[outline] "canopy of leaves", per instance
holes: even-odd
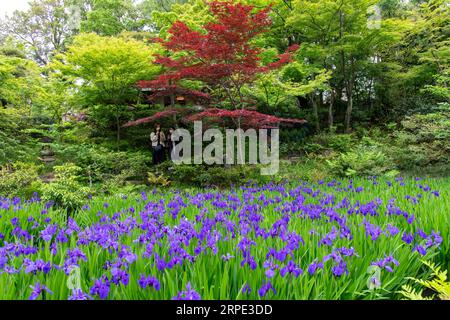
[[[54,72],[62,74],[70,78],[73,83],[77,85],[85,103],[119,104],[126,102],[130,95],[136,96],[137,90],[132,86],[139,80],[154,75],[160,68],[150,63],[155,50],[149,47],[142,42],[130,38],[116,37],[105,37],[90,33],[77,36],[65,54],[59,55],[52,65]]]

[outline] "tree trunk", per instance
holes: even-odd
[[[177,117],[177,115],[175,114],[173,115],[174,127],[177,128],[178,128]]]
[[[175,95],[172,93],[170,96],[170,100],[171,108],[173,109],[175,106]],[[169,84],[170,85],[172,85],[172,81],[170,79]]]
[[[171,94],[170,97],[171,108],[173,109],[175,106],[175,98],[174,94]]]
[[[329,101],[328,110],[328,126],[330,133],[332,130],[332,128],[334,123],[333,112],[334,98],[334,94],[333,90],[331,90],[330,103]]]
[[[345,132],[348,133],[350,132],[351,116],[352,111],[353,107],[353,97],[352,88],[350,88],[351,85],[349,84],[349,89],[347,90],[348,100],[347,107],[345,115],[345,122],[344,120],[345,126]]]
[[[303,107],[302,102],[302,98],[301,96],[297,96],[296,98],[296,102],[299,109],[302,109]]]
[[[345,132],[348,133],[350,132],[351,122],[351,115],[353,107],[353,91],[355,78],[354,73],[354,66],[353,59],[351,59],[350,62],[349,74],[349,78],[347,81],[346,91],[348,103],[347,104],[347,108],[345,116]]]
[[[321,131],[320,130],[320,126],[318,112],[318,104],[315,98],[314,93],[312,93],[311,96],[311,101],[313,110],[313,114],[315,121],[315,127],[317,132]]]
[[[115,114],[116,120],[117,136],[116,135],[117,142],[116,140],[117,146],[117,150],[119,150],[120,134],[120,118],[118,106],[116,106],[116,116]]]

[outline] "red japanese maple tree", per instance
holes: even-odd
[[[269,116],[253,111],[249,113],[244,110],[251,108],[251,102],[242,93],[243,86],[252,83],[259,74],[278,68],[292,61],[292,54],[298,49],[298,45],[292,46],[274,62],[267,65],[262,65],[260,58],[261,49],[253,45],[253,40],[259,35],[267,31],[271,23],[269,16],[270,7],[258,11],[251,5],[245,5],[228,1],[213,1],[208,4],[215,21],[203,26],[204,32],[194,31],[184,23],[180,21],[175,22],[169,30],[169,36],[167,40],[155,39],[172,53],[183,52],[182,58],[176,58],[156,55],[155,63],[164,66],[166,71],[155,79],[150,81],[139,81],[138,86],[142,88],[151,88],[154,93],[152,97],[168,95],[181,94],[195,100],[201,100],[203,105],[216,107],[210,110],[206,110],[191,119],[205,117],[224,116],[236,119],[239,127],[243,118],[250,117],[261,120],[263,124],[282,122],[286,119]],[[206,88],[214,89],[215,95],[199,90],[186,89],[180,84],[180,80],[200,80]],[[154,116],[126,124],[127,126],[155,120]],[[217,112],[218,108],[228,108],[227,112],[221,114]],[[292,119],[288,122],[302,122],[305,121]],[[255,121],[250,121],[255,125]]]

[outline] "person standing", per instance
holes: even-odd
[[[174,142],[172,138],[173,132],[175,131],[173,127],[172,126],[169,130],[167,137],[167,144],[168,158],[171,159],[171,154],[174,146]]]
[[[165,143],[166,139],[164,134],[161,130],[161,127],[158,123],[155,127],[154,131],[150,134],[150,138],[152,146],[153,154],[153,164],[158,164],[164,161],[164,151]]]

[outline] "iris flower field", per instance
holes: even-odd
[[[155,190],[135,195],[88,199],[82,210],[70,214],[40,200],[37,196],[30,200],[0,198],[0,299],[274,299],[398,299],[401,286],[409,281],[407,277],[425,278],[430,275],[421,260],[433,261],[448,266],[449,248],[450,206],[448,195],[449,182],[442,180],[398,179],[390,181],[372,178],[345,181],[291,182],[258,186],[250,183],[227,191],[211,189],[162,192]]]

